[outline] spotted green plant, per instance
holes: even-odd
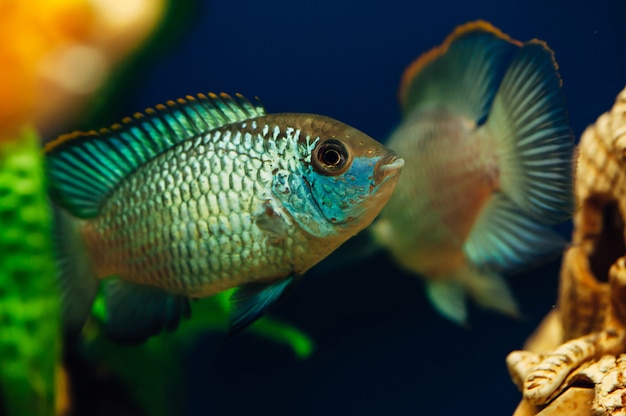
[[[59,328],[59,303],[54,275],[54,265],[51,243],[51,219],[44,187],[39,142],[34,130],[25,130],[18,138],[0,141],[0,379],[4,414],[19,416],[26,415],[53,415],[55,406],[55,373],[59,358],[60,345]]]

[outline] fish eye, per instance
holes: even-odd
[[[340,141],[333,139],[329,139],[319,144],[314,153],[313,163],[316,170],[324,174],[337,175],[344,172],[348,167],[350,160],[350,155],[345,145]]]

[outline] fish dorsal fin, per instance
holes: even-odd
[[[417,109],[442,108],[458,114],[462,114],[478,123],[486,118],[506,65],[506,56],[513,53],[521,43],[512,39],[486,21],[476,21],[459,26],[448,36],[442,44],[425,53],[412,63],[404,72],[399,91],[399,97],[403,113],[407,115]]]
[[[166,102],[122,120],[122,122],[98,131],[76,132],[62,136],[46,145],[46,168],[52,196],[73,215],[84,218],[97,216],[102,202],[121,181],[143,164],[177,144],[220,127],[264,115],[266,111],[257,99],[253,104],[238,93],[234,98],[224,93],[219,95],[210,92],[207,96],[200,94]]]

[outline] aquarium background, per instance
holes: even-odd
[[[544,39],[555,52],[576,137],[603,112],[607,111],[626,82],[626,0],[535,0],[512,2],[491,0],[405,1],[396,0],[376,1],[321,0],[288,2],[269,0],[264,1],[199,1],[190,3],[194,13],[182,14],[170,36],[161,36],[150,57],[134,68],[122,94],[113,97],[108,111],[97,118],[106,125],[149,106],[189,94],[224,91],[259,97],[269,112],[307,112],[327,115],[352,125],[382,142],[400,120],[396,90],[404,68],[422,53],[439,44],[458,24],[484,18],[517,40]],[[179,414],[226,414],[319,415],[323,414],[396,415],[511,415],[521,396],[507,374],[504,357],[523,343],[555,302],[560,258],[509,278],[524,317],[517,321],[471,306],[468,327],[462,328],[437,315],[425,298],[423,282],[401,271],[382,253],[353,264],[311,272],[270,314],[310,334],[317,348],[307,360],[296,358],[289,348],[246,333],[227,340],[221,331],[203,335],[185,359],[186,380],[185,407]],[[154,394],[180,394],[173,385],[171,390]],[[567,236],[572,227],[568,224],[559,229]]]

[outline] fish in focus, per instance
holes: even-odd
[[[230,324],[231,332],[239,331],[256,319],[286,291],[297,278],[352,236],[370,224],[390,197],[403,166],[403,159],[362,132],[333,119],[318,115],[289,113],[267,114],[258,102],[253,103],[238,94],[235,99],[225,94],[210,94],[176,100],[135,115],[108,129],[64,135],[46,146],[46,166],[50,192],[55,205],[65,325],[69,331],[82,329],[100,285],[105,297],[108,336],[119,342],[140,342],[164,329],[172,330],[190,314],[189,299],[207,297],[234,287],[239,287],[231,299],[234,308]]]
[[[408,67],[401,82],[400,95],[403,119],[386,144],[404,157],[406,166],[392,197],[371,229],[375,241],[387,249],[402,267],[425,278],[427,296],[441,314],[458,323],[466,322],[466,293],[480,305],[512,315],[518,314],[516,303],[500,273],[514,271],[557,254],[564,246],[564,240],[549,227],[570,218],[573,206],[572,175],[574,140],[569,124],[561,83],[553,53],[544,42],[535,39],[525,43],[517,42],[484,20],[461,25],[438,47],[425,54]]]

